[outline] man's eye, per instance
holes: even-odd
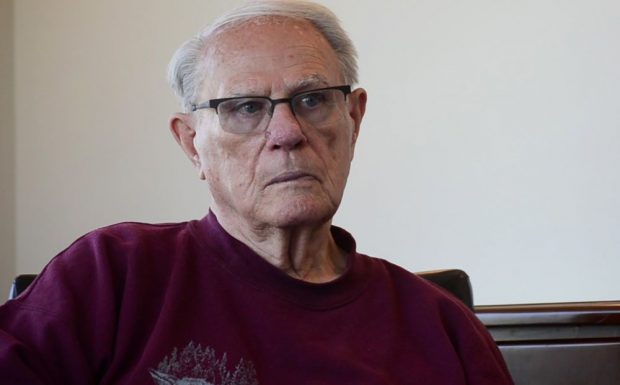
[[[222,102],[218,107],[218,113],[220,114],[241,117],[247,117],[251,116],[260,115],[266,108],[267,103],[262,100],[242,98],[243,99],[233,99]]]
[[[247,101],[238,104],[235,106],[234,111],[237,114],[250,115],[258,113],[264,110],[264,103],[260,101]]]
[[[298,102],[299,105],[304,108],[315,108],[325,103],[326,99],[324,93],[317,92],[311,93],[300,95]]]

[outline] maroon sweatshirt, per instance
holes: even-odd
[[[212,213],[199,221],[156,225],[125,223],[103,228],[83,236],[52,260],[24,294],[0,307],[0,384],[40,384],[78,385],[91,384],[295,385],[346,384],[495,385],[512,384],[504,362],[492,339],[471,311],[453,297],[411,273],[388,262],[356,253],[354,239],[345,231],[333,226],[332,233],[339,246],[348,252],[347,271],[336,280],[322,284],[307,283],[288,276],[224,231]]]

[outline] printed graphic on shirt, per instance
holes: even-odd
[[[201,345],[191,342],[179,353],[177,348],[158,365],[157,369],[149,369],[150,373],[156,385],[258,385],[255,369],[251,361],[241,359],[233,371],[228,370],[226,352],[221,358],[217,357],[213,348],[207,346],[203,349]]]

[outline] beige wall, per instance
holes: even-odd
[[[360,51],[361,84],[369,91],[369,105],[344,203],[335,221],[354,233],[361,251],[391,260],[412,270],[460,266],[471,274],[478,303],[590,300],[620,297],[616,275],[620,268],[620,169],[620,44],[620,3],[615,0],[572,1],[546,0],[511,2],[392,1],[324,0],[342,18]],[[17,271],[38,272],[51,257],[88,229],[123,220],[172,221],[203,216],[209,204],[207,193],[167,131],[167,118],[177,107],[163,80],[167,61],[177,46],[225,8],[240,2],[227,0],[147,1],[21,0],[15,3],[16,211]]]
[[[0,93],[0,222],[0,299],[9,291],[9,283],[15,273],[15,150],[14,110],[13,95],[14,88],[13,78],[13,0],[0,0],[0,54]]]

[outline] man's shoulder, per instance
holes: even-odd
[[[374,269],[385,275],[388,279],[399,282],[402,282],[407,285],[419,285],[422,279],[413,272],[404,267],[382,258],[363,254],[357,254],[362,258],[366,260],[376,268]]]
[[[172,242],[179,237],[191,233],[192,221],[160,223],[150,223],[131,221],[126,221],[97,228],[86,233],[74,241],[67,249],[68,250],[78,247],[88,246],[93,247],[109,246],[130,247],[133,245],[147,246],[151,243],[158,244]]]
[[[145,259],[161,258],[167,255],[172,257],[176,254],[175,250],[181,250],[191,244],[187,240],[192,238],[192,221],[163,223],[122,222],[95,229],[81,236],[59,253],[49,263],[53,265],[70,263],[90,264],[88,263],[100,264],[104,260],[108,263],[118,263],[145,262]]]
[[[91,292],[95,289],[102,291],[110,290],[118,292],[128,279],[147,277],[165,276],[180,259],[185,258],[193,253],[195,242],[190,241],[193,237],[191,233],[192,221],[185,222],[152,224],[137,222],[123,222],[95,229],[78,238],[62,251],[55,255],[43,269],[33,285],[45,288],[46,293],[55,293],[59,281],[65,287],[76,292]]]
[[[362,255],[362,257],[367,259],[374,267],[375,274],[381,275],[383,279],[396,296],[402,297],[403,302],[437,308],[443,310],[452,309],[460,312],[464,310],[468,312],[468,307],[454,295],[444,288],[426,279],[420,275],[404,267],[384,259]]]
[[[190,225],[191,221],[158,223],[150,223],[134,221],[125,221],[97,228],[85,234],[78,239],[100,238],[104,239],[106,238],[123,240],[133,238],[169,236],[186,230]]]

